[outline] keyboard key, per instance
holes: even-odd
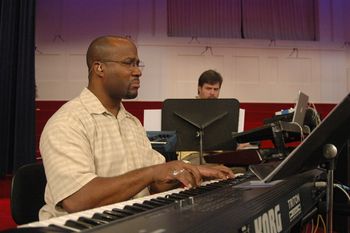
[[[83,222],[71,220],[67,220],[65,224],[67,226],[80,230],[89,229],[93,227],[93,225]]]
[[[112,211],[123,214],[127,216],[135,214],[133,213],[135,212],[125,209],[113,208]]]
[[[160,207],[165,205],[165,203],[161,203],[156,201],[153,199],[154,200],[150,199],[152,200],[147,200],[142,203],[146,204],[151,205],[155,207]]]
[[[124,210],[129,210],[134,212],[135,213],[143,212],[144,211],[149,210],[146,208],[141,207],[132,205],[126,205],[125,207],[124,205]]]
[[[176,201],[173,199],[171,199],[163,197],[157,197],[156,199],[163,201],[169,204],[173,203]]]
[[[94,226],[101,225],[108,223],[107,221],[99,220],[91,218],[84,217],[80,217],[79,216],[78,221],[83,222],[90,224]]]
[[[132,205],[136,206],[148,209],[154,209],[155,207],[146,203],[141,203],[143,204],[139,203],[135,203]]]
[[[122,213],[117,211],[111,210],[106,210],[102,213],[114,216],[116,218],[122,218],[130,215],[128,214]]]
[[[52,232],[55,232],[56,229],[58,232],[71,233],[76,232],[71,229],[67,228],[63,226],[60,226],[55,224],[51,224],[47,226],[49,227],[48,231],[49,233],[51,229],[53,229]]]
[[[118,217],[116,217],[112,215],[104,213],[96,213],[91,217],[94,219],[96,219],[108,222],[114,221],[115,220],[120,218]]]
[[[182,194],[180,193],[174,193],[170,195],[172,197],[180,199],[179,200],[188,198],[189,196],[193,196],[191,195],[187,195],[183,193]]]

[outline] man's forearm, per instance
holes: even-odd
[[[177,181],[172,181],[174,182],[166,183],[152,183],[150,186],[150,190],[151,194],[162,192],[173,189],[177,188],[181,186],[181,183]]]
[[[220,179],[232,178],[235,176],[229,168],[222,166],[196,166],[185,163],[181,161],[173,161],[164,164],[160,164],[135,170],[116,177],[110,177],[106,178],[100,177],[95,178],[82,187],[82,188],[62,201],[62,207],[68,212],[74,212],[88,209],[127,200],[134,196],[146,187],[150,187],[152,193],[164,191],[181,186],[190,188],[199,186],[205,177]]]
[[[76,212],[118,202],[127,200],[133,197],[143,189],[148,186],[152,183],[152,173],[153,175],[152,167],[148,167],[135,170],[116,177],[97,177],[92,180],[75,193],[63,200],[62,205],[64,209],[68,212]]]

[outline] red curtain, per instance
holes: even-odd
[[[240,0],[167,0],[168,18],[168,36],[185,37],[204,37],[227,38],[240,38],[241,36],[240,27],[241,23]]]
[[[243,37],[251,39],[263,39],[286,40],[314,40],[318,39],[316,27],[317,11],[316,0],[263,0],[265,1],[257,0],[242,0],[243,12],[242,14],[243,18]]]
[[[168,36],[179,37],[198,37],[231,38],[264,39],[283,40],[318,40],[318,19],[317,15],[318,9],[317,0],[167,0],[168,22]]]

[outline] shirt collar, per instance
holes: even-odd
[[[82,103],[90,114],[105,114],[112,115],[102,104],[98,98],[87,88],[84,88],[81,93],[79,97]],[[122,119],[126,117],[128,117],[132,118],[132,115],[128,112],[126,110],[122,103],[121,103],[117,118]]]

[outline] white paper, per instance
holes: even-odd
[[[161,109],[145,109],[144,112],[144,127],[146,131],[161,131]]]
[[[239,113],[238,128],[238,132],[243,132],[244,130],[245,114],[245,109],[239,109]]]

